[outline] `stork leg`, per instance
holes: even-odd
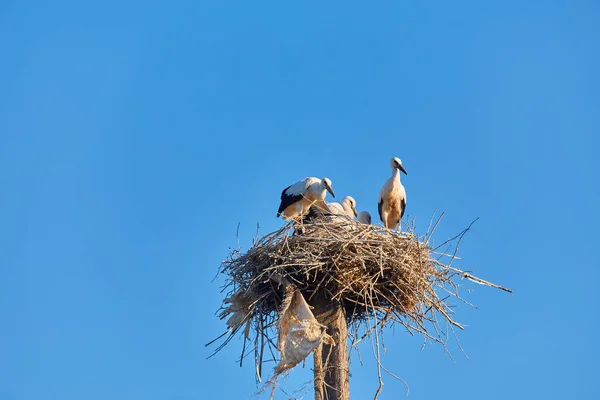
[[[382,221],[385,227],[388,228],[388,213],[386,211],[382,211],[381,216]]]
[[[296,206],[296,209],[297,217],[295,218],[295,222],[300,225],[299,230],[300,234],[304,234],[305,232],[304,223],[303,225],[304,219],[304,207],[302,203],[303,202],[298,202]]]

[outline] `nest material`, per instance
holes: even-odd
[[[247,253],[226,261],[224,271],[241,290],[259,300],[255,310],[265,313],[277,311],[281,304],[284,288],[276,283],[282,278],[296,285],[309,302],[318,289],[327,290],[330,299],[343,303],[349,321],[371,317],[373,308],[406,315],[420,313],[416,306],[437,307],[442,304],[431,289],[431,284],[444,279],[444,273],[435,268],[430,259],[431,249],[411,234],[386,233],[365,225],[342,221],[336,222],[317,222],[303,225],[304,233],[290,235],[290,225],[258,241]]]
[[[316,292],[325,293],[327,298],[341,303],[346,312],[347,321],[355,332],[353,343],[360,341],[357,329],[363,325],[367,334],[373,331],[378,335],[384,325],[399,322],[412,334],[416,332],[445,345],[443,326],[448,322],[453,327],[463,328],[453,317],[452,305],[445,302],[448,297],[460,298],[456,278],[466,277],[479,283],[496,286],[450,266],[456,256],[435,251],[430,247],[429,238],[432,232],[419,238],[412,229],[402,233],[371,225],[364,225],[348,219],[320,217],[299,224],[291,222],[280,229],[257,240],[247,252],[232,251],[228,260],[224,261],[221,270],[227,277],[226,289],[231,299],[237,295],[244,298],[244,307],[233,304],[222,310],[221,319],[230,316],[231,322],[227,340],[218,348],[217,353],[243,326],[248,340],[249,329],[257,334],[253,335],[257,374],[259,381],[265,347],[269,348],[275,360],[274,350],[276,333],[274,329],[285,292],[285,283],[294,284],[310,304]],[[463,236],[457,236],[457,246]],[[369,324],[361,324],[369,319]],[[244,341],[243,359],[246,345]]]

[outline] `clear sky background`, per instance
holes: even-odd
[[[400,329],[387,331],[385,365],[409,383],[409,399],[589,399],[598,398],[599,264],[598,260],[600,112],[600,3],[596,1],[418,1],[344,2],[62,1],[4,1],[0,5],[0,400],[78,399],[245,399],[257,392],[252,363],[236,366],[242,342],[236,339],[213,360],[204,344],[224,331],[225,324],[213,315],[223,298],[218,289],[223,280],[211,281],[230,247],[235,247],[238,222],[242,245],[248,247],[258,223],[263,234],[282,226],[275,216],[282,188],[306,176],[330,177],[337,196],[354,195],[360,208],[376,215],[378,190],[389,175],[389,158],[401,156],[409,175],[402,178],[408,193],[407,215],[424,232],[434,210],[447,212],[435,238],[439,243],[481,217],[462,244],[460,267],[515,290],[513,295],[479,286],[466,297],[480,308],[460,308],[458,320],[469,326],[459,335],[469,360],[452,344],[455,363],[436,345],[424,347]],[[378,383],[368,347],[363,350],[364,367],[353,357],[351,391],[354,399],[372,398]],[[310,380],[311,360],[280,383],[289,394]],[[406,386],[388,376],[381,399],[405,398]],[[310,399],[310,385],[294,395]],[[275,398],[289,398],[279,389]]]

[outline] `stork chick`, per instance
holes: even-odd
[[[358,222],[363,223],[361,224],[371,225],[372,221],[372,219],[370,213],[366,211],[362,211],[358,213],[357,218]]]
[[[338,215],[344,215],[349,217],[352,219],[358,215],[356,208],[356,202],[354,198],[350,196],[346,196],[341,203],[327,203],[328,206],[332,213]]]

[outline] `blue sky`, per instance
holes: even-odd
[[[210,282],[235,241],[238,222],[242,246],[248,246],[259,222],[262,234],[276,229],[282,222],[274,218],[282,188],[306,176],[330,177],[337,196],[354,195],[359,207],[376,215],[377,193],[389,173],[389,158],[400,156],[409,174],[402,178],[408,193],[407,215],[424,231],[434,210],[447,212],[435,238],[439,243],[481,217],[461,245],[462,267],[515,290],[513,295],[478,286],[467,296],[479,309],[460,308],[459,320],[469,326],[459,336],[468,361],[453,344],[455,364],[435,345],[425,347],[399,329],[387,332],[385,365],[409,383],[409,399],[454,398],[470,399],[597,398],[599,295],[598,239],[600,96],[600,5],[593,1],[439,1],[325,2],[100,2],[6,2],[0,5],[0,244],[0,400],[77,399],[250,399],[257,389],[250,361],[240,369],[236,363],[242,342],[235,341],[212,360],[204,344],[222,332],[225,325],[213,315],[222,298],[218,288],[222,281]],[[364,367],[353,357],[351,385],[353,399],[372,398],[378,382],[367,348],[363,349]],[[289,394],[310,380],[310,368],[297,367],[281,385]],[[381,399],[404,398],[405,386],[388,376]],[[310,386],[296,396],[311,398]]]

